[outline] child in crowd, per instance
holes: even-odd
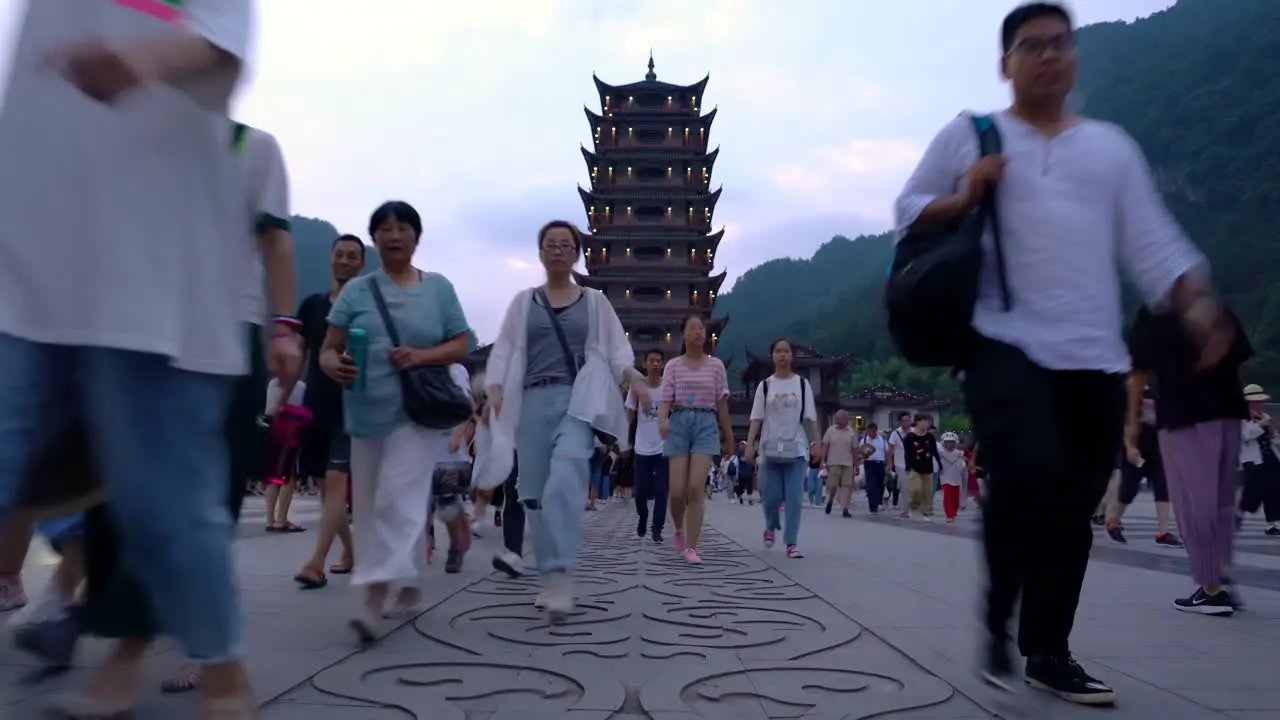
[[[937,451],[940,470],[944,512],[947,522],[954,522],[960,506],[961,487],[965,481],[967,473],[967,464],[964,451],[959,445],[958,435],[949,432],[942,434],[942,447]]]

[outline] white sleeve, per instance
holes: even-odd
[[[306,383],[299,379],[295,384],[290,394],[289,404],[299,406],[303,405],[306,391]]]
[[[626,410],[637,411],[637,400],[636,395],[633,390],[629,388],[627,394],[625,401],[625,406]]]
[[[938,198],[954,194],[969,167],[978,157],[977,133],[968,114],[958,117],[942,128],[927,147],[918,165],[905,184],[894,204],[896,239],[900,239],[928,205]]]
[[[764,389],[767,380],[757,384],[754,394],[752,406],[749,417],[749,421],[764,421],[766,410],[765,404]]]
[[[247,180],[250,204],[255,216],[255,228],[259,232],[272,228],[288,230],[291,211],[289,178],[281,149],[275,137],[269,133],[251,128],[244,149],[248,173]]]
[[[266,389],[266,403],[264,412],[270,411],[278,404],[280,391],[278,379],[272,378],[269,382]]]
[[[457,362],[448,366],[450,376],[457,386],[461,388],[469,400],[472,399],[470,380],[469,374],[465,367]]]
[[[802,378],[801,381],[806,386],[805,403],[803,410],[803,416],[805,420],[817,422],[817,413],[812,388],[807,379]]]
[[[1208,261],[1191,242],[1166,207],[1154,183],[1150,168],[1138,144],[1121,128],[1113,127],[1122,145],[1120,151],[1122,166],[1116,198],[1119,220],[1119,256],[1148,305],[1155,306],[1165,299],[1177,279],[1194,270],[1204,274],[1207,283]]]

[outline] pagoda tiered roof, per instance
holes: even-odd
[[[855,393],[842,396],[841,401],[860,402],[869,402],[881,405],[905,405],[922,409],[942,408],[950,405],[950,401],[938,400],[927,394],[915,393],[889,384],[881,383],[861,389]]]
[[[709,192],[698,189],[674,186],[660,189],[649,186],[637,186],[633,189],[629,187],[610,187],[598,190],[589,190],[578,185],[579,195],[587,205],[588,213],[591,199],[638,200],[666,200],[675,198],[684,199],[704,200],[712,213],[724,187]]]
[[[606,276],[583,274],[575,271],[573,275],[575,282],[584,286],[600,288],[605,286],[622,284],[647,285],[662,285],[665,278],[660,276],[656,276],[651,272],[643,271],[629,272],[623,271],[616,274],[612,273]],[[702,276],[679,276],[670,279],[675,279],[682,283],[690,283],[698,285],[708,285],[711,291],[718,293],[727,276],[727,271],[722,271],[718,274]]]
[[[707,153],[699,151],[665,147],[654,147],[650,148],[640,147],[611,148],[599,153],[594,152],[580,145],[581,152],[589,168],[593,166],[607,155],[612,158],[632,158],[651,159],[663,157],[668,157],[672,159],[687,159],[700,156],[707,164],[708,173],[711,173],[720,148],[718,147]]]
[[[826,355],[807,345],[791,340],[790,342],[793,355],[793,361],[797,367],[826,365],[837,366],[845,365],[852,361],[852,355],[845,354],[835,355]],[[744,354],[748,364],[748,369],[741,371],[740,375],[749,372],[751,364],[762,364],[771,366],[773,361],[770,355],[760,355],[752,352],[750,348],[744,347]]]
[[[661,232],[653,232],[648,229],[637,232],[630,232],[631,228],[624,226],[614,226],[605,228],[589,235],[603,238],[628,240],[639,243],[648,241],[655,242],[667,242],[673,240],[685,240],[691,235],[709,242],[711,249],[716,249],[724,234],[724,228],[709,234],[691,228],[673,227]]]
[[[652,56],[649,65],[650,71],[645,80],[619,85],[606,83],[593,73],[592,78],[598,92],[601,108],[605,107],[605,97],[618,97],[628,93],[632,95],[639,91],[657,91],[666,92],[675,91],[686,92],[696,97],[701,97],[709,80],[709,73],[700,80],[690,85],[680,85],[657,80],[653,70]]]

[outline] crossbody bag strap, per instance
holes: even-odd
[[[991,228],[992,233],[998,283],[1000,287],[1003,308],[1006,313],[1011,310],[1012,300],[1007,277],[996,198],[997,188],[994,186],[987,188],[980,206],[980,212]],[[1003,153],[1001,135],[990,115],[970,116],[978,137],[980,158]]]
[[[552,307],[549,299],[543,288],[535,288],[534,292],[537,301],[545,310],[562,351],[571,382],[576,380],[578,369],[577,363],[570,348],[566,334],[558,315]]]
[[[371,290],[377,309],[385,327],[390,342],[393,347],[400,347],[400,340],[396,327],[392,319],[376,276],[370,276]]]

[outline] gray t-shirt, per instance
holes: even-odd
[[[530,309],[527,326],[527,357],[525,381],[526,385],[538,381],[550,379],[568,382],[570,374],[563,352],[550,318],[545,308],[536,302]],[[579,367],[583,361],[588,330],[588,303],[581,297],[571,305],[554,310],[565,333],[569,346]]]

